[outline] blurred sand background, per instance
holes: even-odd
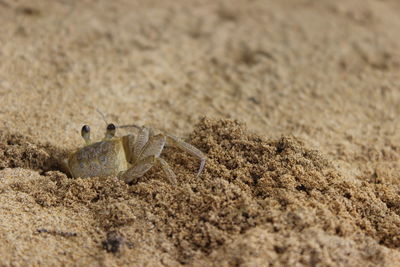
[[[0,0],[0,121],[2,148],[0,180],[0,262],[6,266],[72,265],[117,266],[128,264],[158,266],[162,264],[171,266],[203,264],[261,266],[267,263],[278,265],[371,265],[400,266],[400,239],[399,157],[400,153],[399,115],[400,109],[400,2],[393,0],[313,0],[157,1],[89,1],[16,1]],[[305,213],[294,221],[309,221],[308,226],[287,228],[279,238],[272,235],[272,220],[266,219],[236,230],[219,228],[225,238],[216,241],[210,238],[208,244],[197,244],[179,230],[191,218],[189,213],[169,227],[179,229],[168,231],[168,219],[160,229],[147,223],[151,216],[162,217],[142,210],[128,220],[115,215],[111,224],[100,222],[113,215],[103,214],[98,200],[77,201],[73,195],[59,195],[73,183],[61,173],[40,163],[41,155],[47,160],[53,155],[45,149],[72,150],[83,145],[80,130],[83,124],[90,124],[94,140],[103,137],[105,124],[96,108],[106,113],[108,120],[120,124],[134,123],[150,125],[188,140],[210,155],[210,162],[204,181],[220,180],[231,182],[227,171],[218,172],[224,153],[212,155],[212,146],[224,141],[224,134],[210,130],[241,132],[228,140],[238,140],[254,133],[265,139],[250,139],[261,144],[261,150],[273,147],[280,152],[280,136],[293,136],[302,141],[290,146],[293,151],[315,150],[320,154],[310,159],[322,183],[327,179],[325,169],[329,169],[361,197],[352,204],[344,204],[335,197],[344,189],[337,187],[327,200],[340,202],[339,207],[358,206],[344,215]],[[81,194],[88,189],[113,195],[102,204],[118,205],[118,211],[151,206],[151,200],[138,191],[165,186],[174,197],[182,190],[167,186],[154,170],[136,189],[112,179],[108,182],[99,180],[77,181],[71,193]],[[173,153],[170,157],[181,180],[180,188],[186,188],[185,178],[191,183],[202,184],[191,176],[196,162]],[[320,221],[313,221],[314,216],[328,220],[336,216],[350,225],[352,221],[368,219],[369,225],[355,224],[358,230],[332,231]],[[39,153],[39,164],[12,162],[11,155]],[[106,250],[102,241],[114,233],[123,245],[114,253]],[[227,121],[199,121],[204,115],[208,118],[237,120],[246,124],[247,129]],[[249,187],[249,193],[237,193],[256,203],[255,191]],[[280,219],[286,211],[285,205],[275,210]],[[380,214],[362,210],[362,206],[370,206]],[[47,197],[39,197],[42,187]],[[299,205],[309,205],[306,197]],[[76,233],[70,236],[57,231]],[[204,135],[204,140],[199,140],[196,135]],[[212,227],[205,223],[201,229]],[[319,163],[322,158],[330,163]],[[204,222],[204,213],[198,220]]]

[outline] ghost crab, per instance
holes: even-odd
[[[166,161],[160,157],[161,153],[166,145],[170,145],[175,146],[188,153],[200,159],[200,166],[196,177],[200,175],[205,165],[206,157],[200,150],[174,136],[161,133],[157,134],[149,127],[133,125],[116,126],[111,123],[107,125],[105,137],[99,142],[92,143],[90,139],[90,128],[87,124],[82,127],[81,134],[86,143],[85,146],[72,153],[66,158],[64,162],[72,177],[79,177],[83,178],[96,176],[101,177],[112,176],[116,176],[128,183],[129,183],[142,176],[152,167],[157,164],[161,166],[170,183],[176,184],[176,176]],[[131,134],[120,137],[115,136],[116,128],[127,128],[132,127],[139,129],[136,137]]]

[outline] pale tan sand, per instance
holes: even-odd
[[[74,265],[82,266],[165,265],[259,266],[263,265],[290,266],[300,265],[313,266],[400,266],[400,164],[399,104],[400,98],[400,4],[396,1],[359,0],[207,1],[22,1],[0,0],[0,263],[5,266]],[[107,114],[107,120],[120,124],[146,124],[182,137],[206,153],[209,159],[202,179],[195,179],[197,160],[174,149],[167,149],[164,156],[178,175],[178,186],[168,184],[159,168],[155,168],[134,184],[127,185],[115,178],[69,179],[62,171],[59,163],[64,154],[84,144],[79,132],[83,124],[90,124],[94,140],[103,137],[105,125],[96,108]]]

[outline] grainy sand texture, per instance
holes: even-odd
[[[400,2],[395,0],[244,0],[218,1],[206,0],[146,1],[124,0],[58,0],[22,1],[0,0],[0,266],[382,266],[400,266],[400,71]],[[177,175],[177,185],[169,183],[160,167],[156,166],[129,185],[115,177],[69,178],[61,163],[65,155],[85,145],[79,131],[84,123],[91,126],[93,141],[104,137],[105,122],[95,109],[103,111],[107,121],[120,125],[133,123],[148,126],[179,136],[205,153],[208,159],[203,175],[196,177],[199,160],[173,147],[166,148],[162,155]],[[118,129],[117,136],[136,132],[132,129]]]

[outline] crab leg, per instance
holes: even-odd
[[[142,127],[139,132],[137,136],[136,140],[133,147],[133,155],[132,162],[136,162],[139,158],[139,157],[142,152],[144,147],[148,141],[149,139],[149,129],[145,127]]]
[[[175,173],[172,170],[169,165],[165,160],[161,158],[157,158],[158,163],[160,164],[165,174],[168,178],[170,183],[172,184],[176,184],[177,182]]]
[[[127,170],[121,177],[126,183],[129,183],[138,178],[142,176],[156,164],[154,163],[159,163],[168,179],[171,184],[176,184],[177,182],[175,173],[172,170],[166,161],[161,158],[157,158],[154,156],[150,156],[140,161],[133,167]]]
[[[154,156],[157,158],[159,157],[163,149],[166,142],[166,139],[164,135],[160,134],[157,135],[151,136],[150,136],[148,141],[144,146],[138,157],[139,161],[150,156]]]
[[[136,178],[138,178],[142,176],[155,164],[156,160],[155,156],[150,156],[140,161],[132,167],[127,170],[121,177],[126,183],[130,183],[131,182]]]
[[[197,177],[201,174],[205,166],[206,158],[204,154],[200,150],[176,137],[170,135],[160,134],[154,135],[152,129],[142,126],[133,145],[132,162],[133,166],[122,175],[122,179],[129,183],[135,179],[143,175],[153,166],[157,163],[160,164],[166,176],[167,176],[171,184],[176,184],[176,176],[166,161],[160,157],[162,151],[167,142],[170,145],[175,146],[188,153],[200,159],[200,165],[197,173]],[[129,139],[129,142],[133,142],[134,139]]]
[[[176,176],[169,166],[167,162],[159,157],[163,149],[166,142],[166,138],[163,134],[153,135],[152,129],[143,127],[140,131],[138,135],[137,139],[133,146],[133,167],[129,169],[124,173],[122,178],[128,183],[141,176],[151,168],[155,163],[159,163],[169,180],[172,184],[176,184]]]
[[[200,159],[200,165],[196,177],[199,177],[203,170],[205,165],[206,159],[205,155],[199,150],[193,146],[188,143],[187,143],[176,137],[171,135],[166,135],[168,145],[173,145],[190,154],[195,157]]]

